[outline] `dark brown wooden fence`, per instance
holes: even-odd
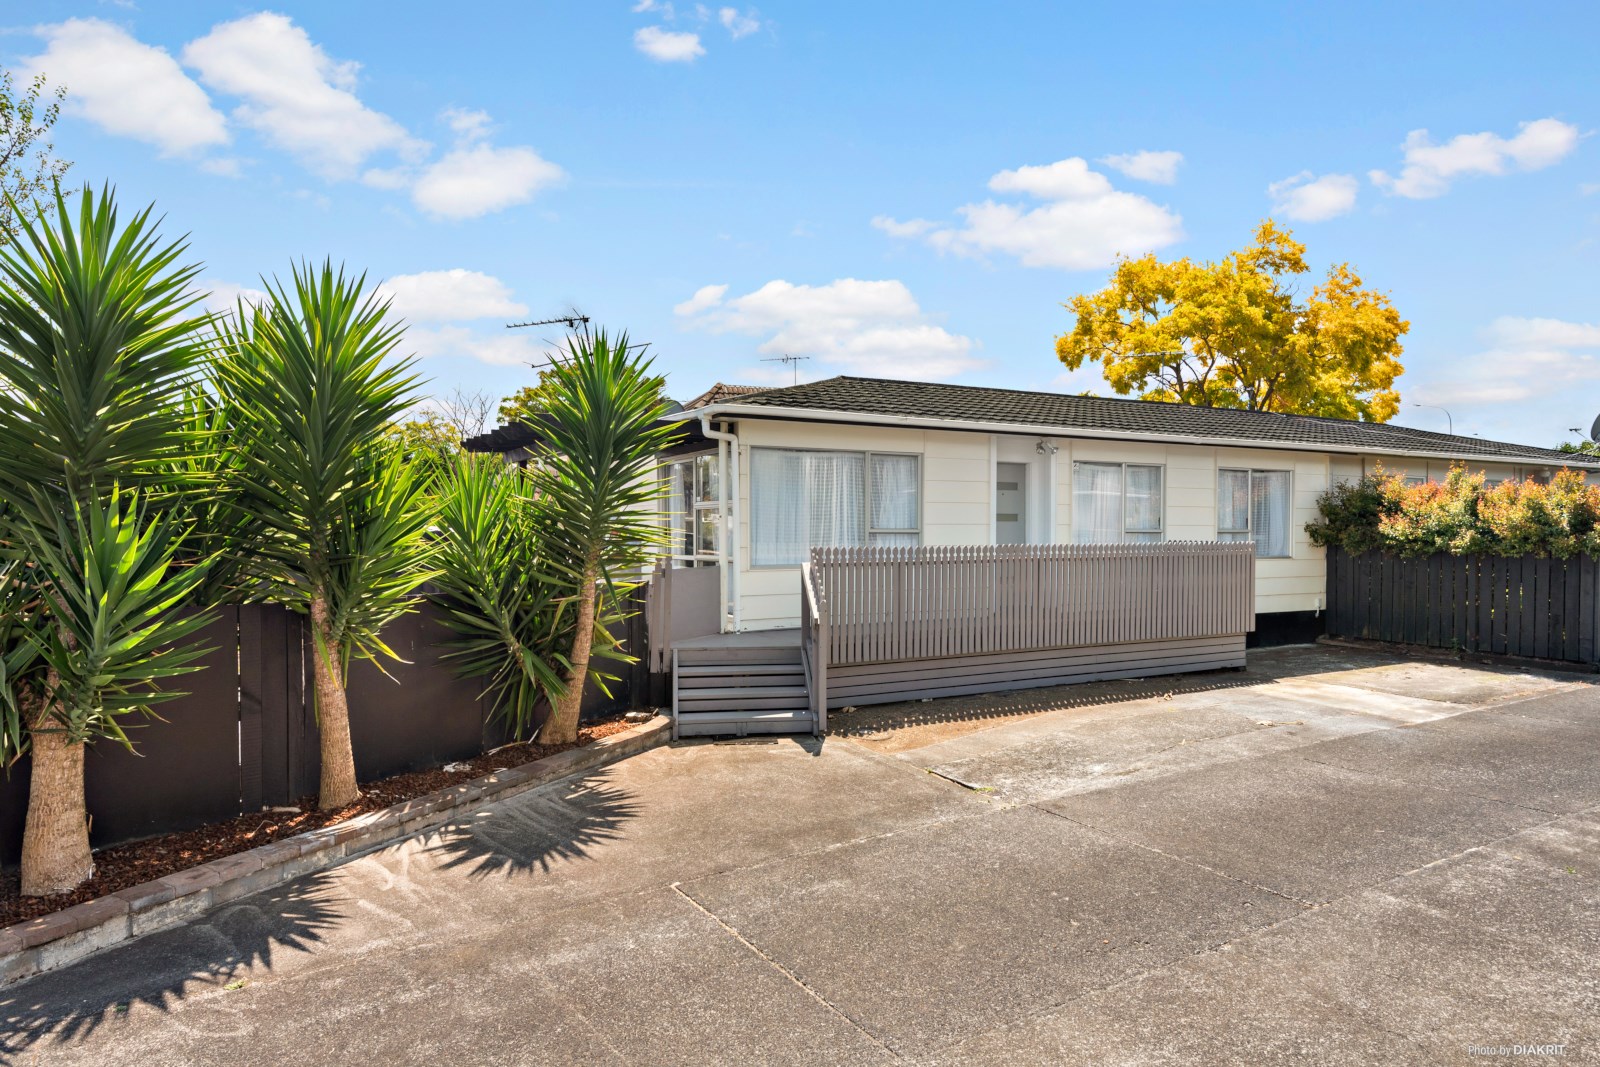
[[[1327,556],[1327,623],[1329,635],[1512,656],[1590,664],[1600,662],[1600,565],[1592,556],[1562,560],[1546,558],[1436,555],[1411,559],[1377,552],[1355,555],[1331,548]]]
[[[277,606],[250,605],[221,608],[219,619],[202,632],[204,643],[214,647],[204,669],[176,680],[187,695],[156,706],[161,718],[129,731],[137,751],[108,743],[91,745],[86,765],[86,791],[94,847],[202,825],[270,806],[287,804],[317,791],[320,763],[316,719],[309,694],[310,642],[302,617]],[[347,690],[358,779],[367,780],[469,758],[507,740],[480,695],[481,680],[459,678],[441,656],[448,633],[431,604],[386,629],[384,639],[407,663],[385,663],[388,676],[366,662],[353,665]],[[0,865],[17,863],[25,817],[30,766],[26,758],[0,774]],[[626,674],[609,699],[592,687],[584,696],[585,719],[630,706],[633,692],[644,692],[639,670]],[[635,614],[624,636],[629,649],[644,649],[643,616]]]

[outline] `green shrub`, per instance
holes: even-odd
[[[1422,556],[1436,553],[1551,556],[1564,559],[1583,553],[1600,555],[1600,486],[1587,484],[1583,473],[1563,469],[1547,485],[1530,480],[1488,486],[1483,472],[1472,473],[1458,464],[1443,481],[1408,485],[1402,477],[1379,469],[1355,482],[1338,484],[1322,494],[1317,503],[1319,518],[1306,526],[1314,545],[1339,547],[1350,553],[1385,551],[1404,556]]]

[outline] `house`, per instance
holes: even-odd
[[[1310,640],[1320,633],[1326,578],[1323,554],[1304,533],[1320,492],[1380,466],[1413,478],[1440,478],[1459,462],[1493,479],[1547,478],[1563,466],[1596,467],[1596,461],[1551,450],[1388,425],[1121,399],[845,376],[762,392],[719,385],[667,418],[684,426],[685,437],[662,461],[668,487],[661,512],[674,546],[655,577],[652,655],[660,669],[674,668],[674,705],[687,733],[823,728],[830,706],[1241,665],[1245,646]]]
[[[719,399],[669,417],[703,430],[695,454],[672,456],[673,495],[667,519],[678,533],[676,563],[725,567],[731,580],[721,602],[722,630],[745,631],[795,627],[801,612],[795,577],[810,548],[825,545],[962,545],[1254,541],[1256,642],[1279,643],[1314,637],[1324,594],[1323,554],[1304,533],[1321,491],[1381,466],[1415,479],[1442,478],[1456,462],[1485,471],[1490,480],[1546,478],[1564,466],[1595,467],[1597,461],[1552,450],[1381,424],[1132,400],[852,377],[837,378]]]

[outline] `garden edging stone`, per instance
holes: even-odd
[[[236,854],[230,855],[49,914],[0,929],[0,987],[79,961],[110,947],[190,921],[212,908],[343,861],[449,821],[471,807],[508,798],[548,782],[604,765],[668,742],[671,722],[659,715],[631,729],[594,742],[375,811]]]

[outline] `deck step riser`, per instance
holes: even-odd
[[[763,710],[809,712],[809,702],[790,697],[774,698],[755,698],[747,697],[724,699],[698,700],[689,700],[680,696],[678,713],[682,716],[690,716],[702,711],[714,711]]]
[[[745,676],[733,674],[710,676],[700,678],[684,679],[678,688],[680,693],[691,694],[708,689],[737,689],[764,690],[776,687],[783,688],[805,687],[804,675],[797,672],[783,675]]]
[[[799,649],[795,648],[775,648],[771,649],[738,649],[716,650],[681,649],[675,652],[679,666],[750,664],[788,664],[797,665],[801,662]]]

